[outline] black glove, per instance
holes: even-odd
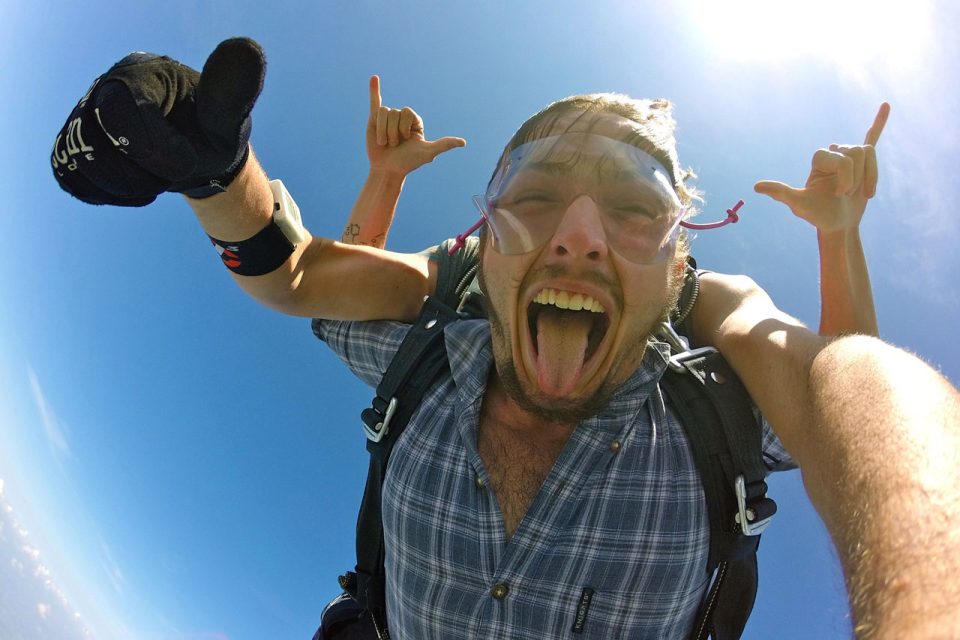
[[[192,197],[205,197],[224,191],[246,162],[251,128],[250,112],[262,88],[266,62],[259,44],[245,37],[222,41],[206,61],[202,74],[170,58],[139,52],[128,55],[99,77],[73,110],[55,142],[51,158],[55,178],[64,190],[86,203],[128,206],[146,206],[164,191],[182,192]]]

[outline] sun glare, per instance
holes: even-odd
[[[909,3],[884,0],[730,0],[725,2],[691,0],[687,6],[712,52],[743,62],[778,62],[801,58],[817,58],[831,61],[842,67],[858,67],[880,58],[890,60],[917,57],[929,44],[926,40],[933,12],[932,0],[922,0]]]

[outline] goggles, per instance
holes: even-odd
[[[657,159],[636,146],[596,133],[568,133],[542,138],[517,146],[501,164],[484,194],[472,198],[483,217],[468,230],[457,236],[457,243],[449,250],[452,255],[463,243],[463,239],[486,222],[493,236],[495,250],[504,255],[518,255],[534,251],[549,242],[572,206],[594,207],[601,221],[609,246],[623,258],[639,264],[656,264],[672,255],[681,226],[693,229],[715,228],[736,221],[741,202],[727,212],[728,218],[720,223],[696,224],[683,221],[684,210],[667,171]]]
[[[610,247],[625,259],[642,264],[658,263],[671,254],[676,242],[683,209],[666,171],[656,159],[637,147],[605,136],[589,133],[565,133],[532,141],[515,148],[500,166],[485,194],[474,199],[492,232],[495,250],[504,255],[519,255],[538,249],[551,239],[564,218],[572,208],[588,208],[597,212]]]

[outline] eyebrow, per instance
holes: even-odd
[[[651,186],[649,177],[634,169],[621,169],[604,172],[601,177],[617,182],[632,182],[642,186],[643,194],[653,196],[663,208],[668,209],[676,205],[673,199],[658,188]],[[552,162],[544,160],[527,162],[519,168],[517,176],[526,171],[534,171],[562,178],[567,177],[577,172],[576,166],[579,162],[572,166],[567,162]]]

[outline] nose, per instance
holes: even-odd
[[[550,241],[550,250],[552,255],[566,259],[576,259],[585,258],[594,262],[605,258],[608,252],[607,240],[601,217],[601,210],[589,195],[579,195],[569,204],[561,220]]]

